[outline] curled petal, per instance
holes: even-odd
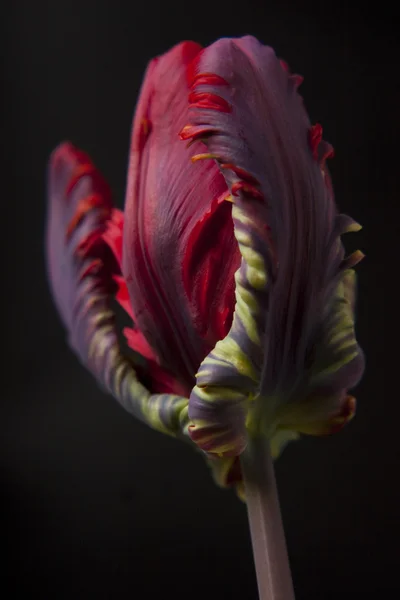
[[[318,436],[324,436],[333,434],[341,430],[354,417],[356,410],[356,401],[354,397],[350,395],[344,395],[343,397],[332,401],[332,408],[329,414],[327,411],[327,401],[317,397],[310,402],[294,408],[292,412],[289,411],[285,416],[284,425],[288,430],[304,434]]]
[[[363,356],[355,339],[352,307],[343,296],[349,267],[355,263],[354,259],[344,263],[337,211],[325,162],[330,150],[322,138],[322,127],[312,127],[295,86],[288,85],[289,74],[282,66],[271,49],[263,46],[251,37],[238,39],[223,39],[204,50],[196,57],[191,71],[213,73],[228,83],[225,87],[206,82],[196,87],[197,93],[217,95],[232,109],[228,112],[199,106],[192,108],[190,127],[202,127],[211,132],[204,140],[209,153],[216,157],[233,198],[232,214],[235,236],[241,255],[241,265],[236,274],[236,305],[231,330],[215,347],[201,364],[189,403],[189,415],[193,423],[190,433],[208,432],[207,449],[210,453],[240,454],[244,447],[245,432],[272,436],[281,427],[286,430],[285,415],[294,406],[301,406],[318,389],[324,392],[320,400],[325,419],[331,415],[331,397],[341,397],[344,390],[358,382],[363,370]],[[316,414],[310,413],[307,418],[314,423]]]
[[[114,314],[111,308],[111,301],[116,290],[115,278],[118,272],[117,260],[120,251],[110,239],[111,232],[119,217],[113,210],[109,188],[87,155],[66,142],[56,149],[50,160],[48,191],[49,204],[46,253],[49,279],[59,312],[68,333],[71,347],[101,385],[113,395],[125,409],[149,425],[163,432],[186,437],[188,399],[175,394],[151,394],[138,379],[136,371],[131,361],[124,356],[119,346]]]

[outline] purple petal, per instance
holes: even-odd
[[[114,313],[110,306],[116,289],[113,278],[116,263],[103,235],[112,216],[112,206],[109,188],[87,155],[67,143],[57,148],[50,159],[48,192],[49,202],[46,251],[49,279],[55,301],[69,336],[70,345],[81,361],[92,373],[100,384],[114,396],[127,411],[154,428],[172,435],[186,435],[187,423],[187,398],[168,394],[151,395],[138,379],[133,365],[120,351]]]
[[[344,261],[340,234],[352,228],[351,222],[338,215],[325,161],[332,149],[322,140],[322,127],[311,125],[297,90],[298,78],[289,74],[270,48],[263,46],[251,36],[240,39],[222,39],[203,51],[193,64],[193,86],[196,93],[189,96],[192,131],[201,127],[210,133],[204,140],[210,153],[215,156],[232,194],[235,233],[242,255],[242,265],[237,273],[236,306],[232,329],[203,362],[189,403],[189,414],[194,423],[191,432],[200,440],[202,430],[215,432],[214,452],[241,452],[246,429],[243,416],[248,410],[247,426],[272,436],[287,405],[301,403],[317,386],[328,394],[326,416],[330,418],[332,407],[331,395],[342,397],[341,388],[357,384],[363,370],[363,357],[354,337],[352,305],[343,294],[345,271],[359,256]],[[223,450],[216,439],[223,433]],[[206,436],[208,450],[212,445],[210,437]],[[231,434],[230,447],[227,442],[228,430]],[[215,80],[224,81],[225,85],[216,85]]]

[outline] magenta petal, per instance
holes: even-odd
[[[176,376],[189,391],[193,385],[195,373],[202,359],[229,329],[234,305],[234,287],[233,274],[238,265],[239,257],[233,233],[230,204],[224,201],[227,194],[226,183],[213,160],[200,160],[193,164],[190,159],[194,153],[202,153],[205,145],[199,140],[189,149],[177,135],[188,122],[188,96],[187,67],[202,48],[192,42],[184,42],[151,63],[147,71],[136,111],[134,122],[125,208],[123,251],[123,271],[136,321],[163,366]]]

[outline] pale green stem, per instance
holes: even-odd
[[[260,600],[294,600],[294,593],[283,527],[273,464],[268,441],[264,438],[249,439],[248,445],[241,457],[241,463],[245,486],[247,507]]]

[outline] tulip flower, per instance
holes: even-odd
[[[246,496],[240,459],[250,440],[265,438],[275,459],[287,443],[303,434],[325,436],[342,428],[355,414],[355,398],[348,393],[361,379],[365,360],[354,335],[355,279],[354,265],[363,257],[359,250],[346,258],[340,235],[361,229],[351,218],[338,213],[326,161],[334,149],[322,139],[322,126],[310,123],[298,90],[301,80],[271,49],[249,36],[238,39],[221,39],[205,49],[192,42],[183,42],[149,64],[134,117],[124,213],[114,208],[108,186],[87,155],[66,142],[54,151],[49,166],[47,255],[50,284],[73,350],[96,378],[127,410],[152,427],[195,444],[208,460],[218,484],[235,487],[242,498]],[[122,344],[115,318],[114,298],[131,319]]]

